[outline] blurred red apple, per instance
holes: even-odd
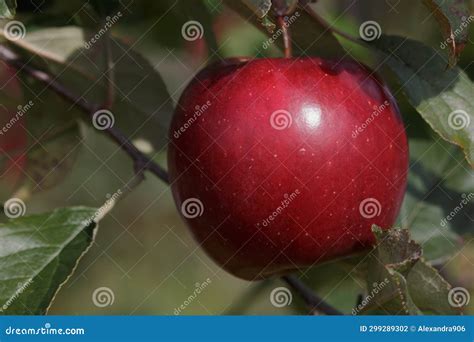
[[[24,175],[23,172],[26,162],[26,152],[28,141],[28,136],[25,127],[25,119],[21,86],[16,75],[16,70],[2,63],[0,66],[1,101],[0,102],[0,178],[2,182],[2,193],[11,193],[17,184]]]
[[[259,59],[253,60],[233,59],[207,68],[198,74],[183,93],[172,122],[168,160],[173,194],[178,207],[198,242],[219,265],[236,276],[250,280],[283,274],[367,249],[375,242],[370,225],[375,224],[388,228],[394,223],[405,191],[408,159],[406,134],[395,101],[386,88],[369,70],[352,60],[330,61],[314,58],[294,58],[290,59]]]

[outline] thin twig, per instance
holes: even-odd
[[[94,113],[100,109],[101,107],[88,101],[82,97],[75,94],[54,78],[50,74],[32,67],[23,62],[15,52],[4,45],[0,45],[0,59],[8,64],[29,75],[49,87],[59,95],[83,110],[88,116],[90,120]],[[154,162],[135,147],[121,130],[113,126],[103,131],[115,142],[133,159],[135,172],[140,173],[146,170],[151,172],[166,183],[169,183],[168,174],[161,166]]]
[[[293,275],[289,275],[287,276],[283,276],[282,279],[297,292],[304,301],[309,309],[311,315],[319,312],[323,313],[327,315],[343,315],[343,313],[331,306],[318,296],[299,279]]]

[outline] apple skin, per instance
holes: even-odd
[[[393,226],[405,192],[408,163],[407,137],[396,102],[382,82],[365,67],[352,60],[333,61],[316,58],[275,59],[230,59],[204,69],[191,82],[182,94],[171,124],[168,160],[172,192],[178,208],[182,214],[187,200],[202,202],[202,210],[183,216],[197,241],[214,261],[233,275],[248,280],[255,280],[283,274],[365,250],[376,242],[370,228],[373,223],[385,228]],[[290,114],[292,123],[282,130],[273,127],[272,114],[283,110]],[[359,209],[366,199],[376,200],[376,208]],[[208,100],[210,104],[199,116],[195,114],[197,105],[201,110]],[[374,118],[361,132],[353,133],[370,118]],[[374,115],[376,108],[383,108],[378,115]]]

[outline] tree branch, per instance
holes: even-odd
[[[71,102],[85,112],[90,120],[95,112],[101,109],[98,105],[90,103],[85,99],[73,93],[49,74],[45,72],[32,67],[23,62],[15,52],[4,45],[0,45],[0,60],[14,67],[41,82],[54,91],[63,98]],[[136,173],[142,173],[147,170],[151,172],[166,183],[169,183],[168,174],[161,166],[154,162],[134,146],[122,131],[117,128],[112,126],[103,131],[126,152],[134,160],[134,168]]]
[[[289,275],[287,276],[283,276],[282,279],[284,281],[296,291],[304,301],[309,309],[311,314],[313,315],[319,312],[323,313],[327,315],[343,315],[343,313],[336,309],[331,306],[318,296],[299,279],[293,275]]]
[[[19,56],[12,50],[4,45],[0,45],[0,60],[10,65],[27,74],[50,88],[60,96],[69,101],[84,111],[87,115],[88,120],[91,120],[95,112],[101,109],[101,106],[89,102],[68,89],[51,75],[45,72],[30,66],[21,60]],[[117,128],[112,126],[104,130],[104,133],[108,135],[115,143],[133,159],[134,165],[135,176],[127,185],[128,190],[132,189],[143,180],[145,171],[151,172],[164,182],[169,184],[169,178],[167,172],[159,165],[153,161],[135,147],[123,132]],[[342,313],[332,307],[319,297],[313,293],[307,286],[294,276],[289,275],[281,278],[298,293],[306,303],[311,313],[320,312],[330,315],[342,315]]]

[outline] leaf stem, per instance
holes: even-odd
[[[283,36],[284,52],[285,58],[291,58],[292,56],[291,34],[290,30],[284,18],[284,16],[280,15],[276,18],[278,18],[278,24]]]

